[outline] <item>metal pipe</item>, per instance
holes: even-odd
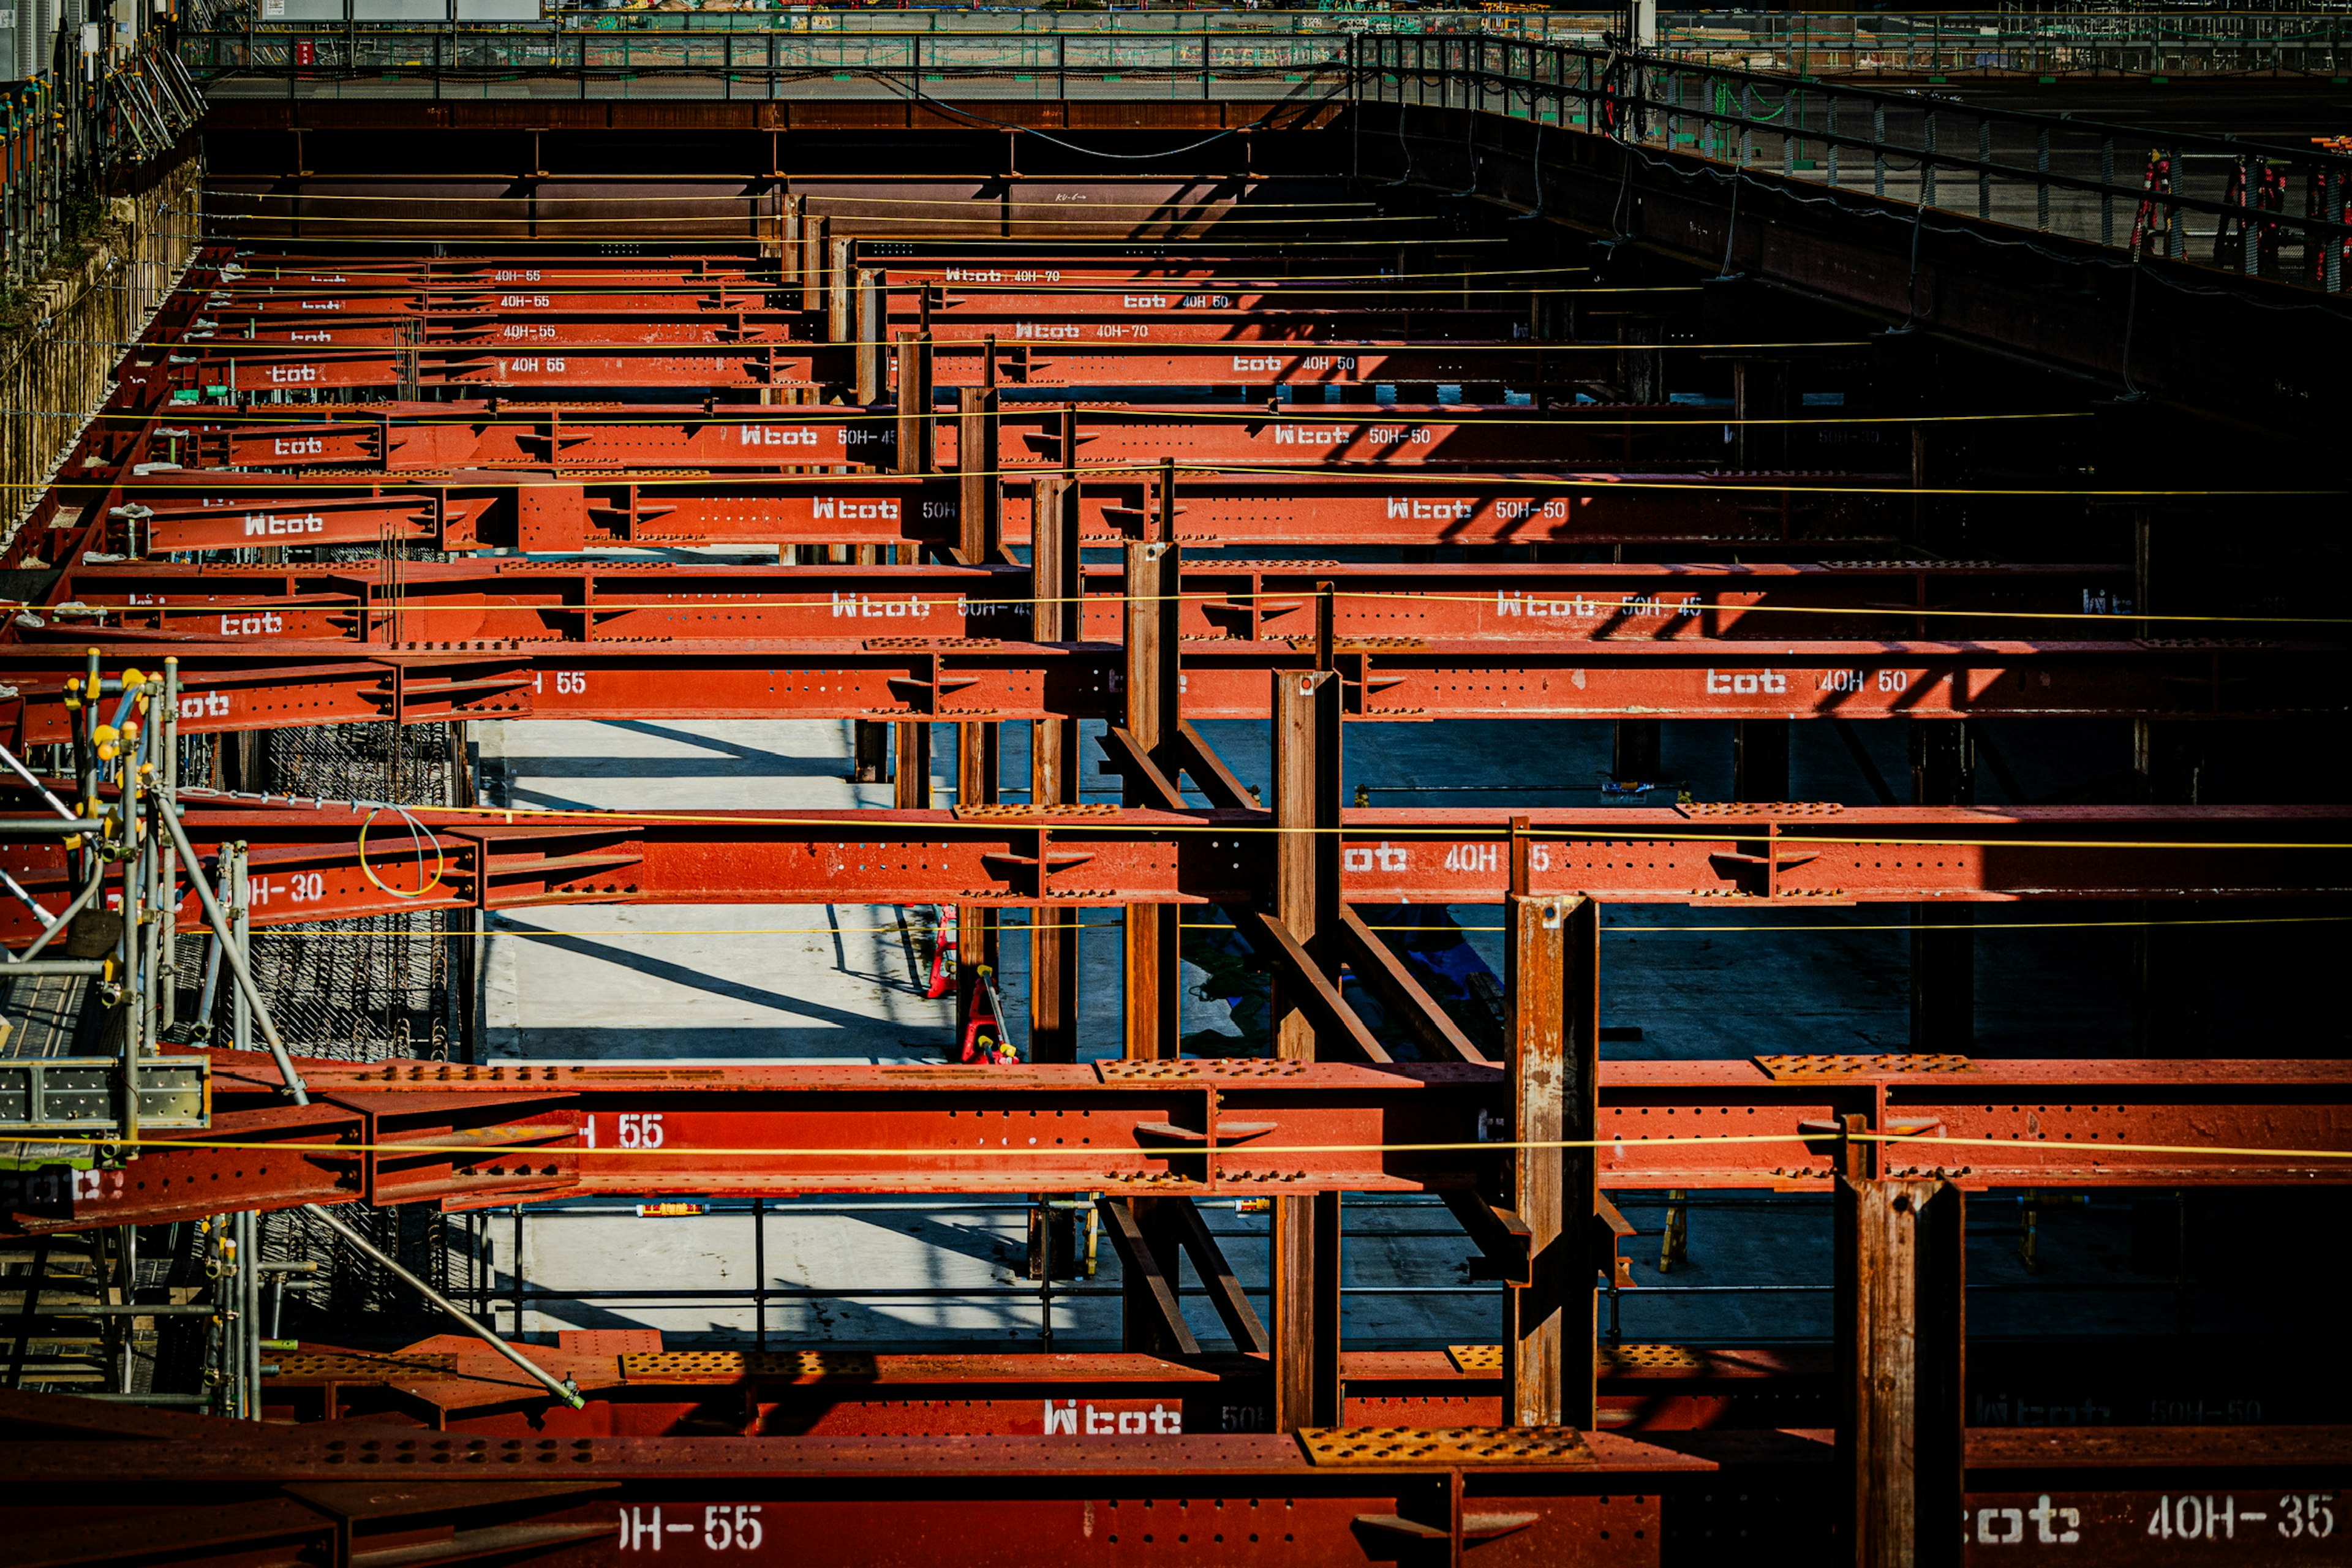
[[[8,961],[8,966],[13,968],[36,957],[58,933],[69,930],[71,922],[96,897],[103,885],[103,862],[100,862],[96,870],[72,902],[22,953]]]
[[[5,745],[0,745],[0,759],[49,804],[60,816],[72,820],[75,815]]]
[[[289,1095],[299,1104],[309,1105],[310,1098],[252,978],[245,955],[236,950],[227,917],[210,888],[200,876],[190,879],[241,991],[249,1003]],[[181,855],[192,867],[199,863],[174,805],[158,801],[158,811]]]
[[[582,1408],[585,1404],[573,1384],[556,1380],[436,1289],[415,1275],[320,1205],[306,1203],[302,1210],[337,1234],[356,1249],[406,1283],[489,1346],[573,1408]]]

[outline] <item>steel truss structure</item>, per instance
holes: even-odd
[[[0,649],[13,803],[0,826],[7,973],[86,979],[121,1016],[117,1055],[0,1083],[23,1153],[0,1183],[0,1228],[26,1240],[217,1223],[214,1409],[280,1426],[0,1392],[0,1464],[43,1500],[12,1522],[21,1561],[633,1562],[638,1552],[1086,1562],[1152,1547],[1207,1560],[1654,1563],[1766,1527],[1795,1552],[1924,1564],[2033,1539],[2099,1562],[2243,1529],[2275,1563],[2336,1562],[2341,1428],[1970,1430],[1964,1413],[1963,1202],[1993,1188],[2339,1186],[2352,1176],[2352,1071],[2335,1060],[1983,1060],[1968,1054],[1969,905],[2031,900],[2280,900],[2310,910],[2352,895],[2352,820],[2336,805],[1971,805],[1959,757],[1971,720],[2337,720],[2333,647],[2290,616],[2187,637],[2147,610],[2147,563],[1834,558],[1909,534],[1919,471],[1757,468],[1723,413],[1597,384],[1634,342],[1577,339],[1503,278],[1438,306],[1328,284],[1361,258],[1208,245],[1150,264],[982,242],[885,246],[792,205],[762,249],[656,259],[210,250],[5,556],[29,589]],[[1121,1354],[889,1358],[810,1352],[680,1352],[602,1341],[520,1351],[435,1294],[473,1332],[386,1355],[305,1346],[261,1358],[253,1213],[446,1212],[652,1192],[761,1198],[816,1193],[1040,1195],[1094,1212],[1121,1264]],[[963,1068],[321,1060],[286,1050],[244,956],[251,929],[424,910],[466,917],[577,902],[941,904],[959,910],[963,1018],[1001,942],[1031,944],[1027,1061]],[[756,715],[858,720],[860,766],[897,754],[895,807],[831,812],[584,812],[278,796],[184,770],[187,741],[318,724]],[[1602,1060],[1599,916],[1612,901],[1748,910],[1906,905],[1916,916],[1913,1052],[1701,1061]],[[1597,1292],[1629,1279],[1613,1192],[1822,1191],[1837,1207],[1834,1356],[1629,1350],[1596,1339]],[[1664,718],[1739,722],[1739,798],[1644,807],[1414,811],[1349,804],[1339,764],[1348,722],[1535,717],[1612,720],[1631,788]],[[1432,1194],[1462,1226],[1472,1278],[1501,1286],[1495,1345],[1387,1355],[1342,1349],[1339,1275],[1344,1194]],[[1509,960],[1497,1043],[1475,1040],[1364,912],[1428,903],[1498,906]],[[1274,979],[1271,1056],[1202,1061],[1180,1052],[1177,944],[1187,916],[1225,921]],[[1912,722],[1916,805],[1789,801],[1788,721]],[[1075,910],[1118,909],[1126,954],[1121,1054],[1078,1062]],[[1200,1217],[1203,1198],[1268,1199],[1274,1268],[1260,1311]],[[241,1019],[226,1046],[167,1044],[197,951]],[[1246,788],[1196,722],[1267,720],[1271,787]],[[773,547],[775,565],[559,559],[612,548]],[[1000,799],[999,726],[1032,724],[1030,798]],[[1080,721],[1097,721],[1119,805],[1081,800]],[[1737,561],[1578,561],[1570,550],[1748,546]],[[956,804],[929,800],[933,723],[959,726]],[[1232,546],[1417,551],[1400,562],[1235,558]],[[1188,1264],[1234,1348],[1206,1352],[1179,1300]],[[1343,977],[1378,996],[1403,1037],[1381,1038],[1342,996]],[[1139,402],[1021,402],[1034,389],[1135,389]]]

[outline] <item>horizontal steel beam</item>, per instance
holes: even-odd
[[[930,627],[906,601],[865,599],[827,607],[837,631],[833,638],[601,637],[585,642],[505,643],[405,617],[399,648],[273,637],[268,608],[226,615],[224,636],[115,637],[97,646],[109,668],[181,658],[183,731],[215,732],[329,722],[434,721],[472,718],[714,719],[751,715],[961,721],[1119,715],[1123,651],[1113,644],[1030,644]],[[1840,641],[1442,638],[1382,636],[1335,643],[1349,715],[1361,720],[1698,718],[1738,719],[2339,717],[2343,710],[2325,646],[2221,642]],[[1273,671],[1314,667],[1311,637],[1188,643],[1182,657],[1186,715],[1196,720],[1265,717]],[[68,738],[65,690],[92,642],[68,622],[11,653],[19,736],[31,744]],[[992,625],[1024,631],[1019,603],[999,600]]]
[[[551,339],[542,349],[527,342],[464,347],[426,342],[398,350],[258,343],[235,351],[220,341],[184,343],[172,357],[173,385],[191,390],[220,386],[230,396],[289,389],[398,387],[406,384],[574,390],[582,387],[751,388],[845,384],[855,380],[848,346],[755,342],[725,347],[677,343],[625,351],[606,341],[575,352]],[[1411,384],[1544,386],[1590,374],[1593,354],[1521,342],[1352,342],[1303,351],[1283,345],[1084,342],[1008,344],[992,356],[978,343],[948,339],[935,346],[936,386],[1140,387]],[[992,357],[997,381],[986,374]]]
[[[209,1130],[171,1133],[121,1168],[0,1175],[7,1228],[31,1233],[177,1219],[232,1207],[283,1208],[307,1202],[465,1207],[566,1197],[669,1193],[760,1197],[802,1193],[1002,1194],[1105,1191],[1202,1196],[1449,1190],[1489,1179],[1504,1153],[1487,1136],[1507,1089],[1506,1068],[1487,1065],[1289,1063],[1255,1059],[992,1067],[298,1061],[314,1104],[285,1106],[275,1065],[262,1053],[213,1052],[215,1113]],[[1882,1057],[1878,1068],[1835,1057],[1601,1064],[1600,1179],[1610,1189],[1826,1190],[1850,1153],[1839,1128],[1875,1134],[1864,1152],[1888,1174],[1940,1174],[1973,1189],[2040,1186],[2303,1185],[2352,1182],[2352,1158],[2313,1157],[2309,1151],[2352,1151],[2352,1068],[2334,1061],[2001,1061]]]
[[[1332,590],[1334,633],[1343,639],[1406,637],[1548,643],[1573,639],[1828,641],[1898,633],[1949,639],[1970,630],[2014,637],[2031,628],[2071,632],[2088,608],[2120,605],[2131,591],[2129,565],[1902,563],[1712,564],[1235,563],[1188,560],[1181,573],[1180,632],[1193,640],[1311,636],[1316,595]],[[586,642],[631,637],[801,637],[839,635],[845,624],[895,619],[930,637],[985,636],[1026,626],[1033,587],[1025,567],[592,565],[505,560],[403,563],[395,594],[374,566],[194,566],[129,563],[69,568],[50,600],[109,610],[102,617],[59,617],[56,630],[82,638],[99,628],[258,640],[343,638],[358,644],[490,640]],[[1123,574],[1116,565],[1083,569],[1080,637],[1108,643],[1121,636]]]
[[[385,807],[267,802],[183,790],[190,834],[201,856],[229,841],[251,844],[254,921],[263,926],[440,909],[509,909],[556,903],[873,903],[1076,908],[1138,903],[1248,904],[1266,887],[1273,844],[1265,814],[1091,806],[681,814],[668,816],[414,807],[422,835]],[[1930,901],[2336,897],[2352,892],[2352,820],[2337,807],[1848,807],[1795,805],[1524,811],[1358,808],[1346,813],[1342,852],[1344,896],[1362,904],[1500,903],[1517,845],[1534,893],[1727,909]],[[0,866],[62,908],[68,873],[58,845],[0,844]],[[32,913],[15,901],[0,908],[0,940],[21,943],[37,931]],[[179,918],[193,930],[199,911],[184,895]]]
[[[487,1434],[350,1423],[304,1426],[102,1407],[65,1395],[14,1395],[0,1404],[0,1460],[23,1484],[0,1518],[26,1562],[141,1561],[185,1565],[410,1552],[420,1540],[445,1558],[562,1550],[581,1561],[629,1562],[661,1540],[667,1552],[766,1563],[791,1552],[821,1562],[928,1561],[946,1543],[971,1568],[1120,1563],[1154,1547],[1169,1557],[1271,1555],[1312,1568],[1469,1545],[1517,1561],[1645,1568],[1659,1562],[1659,1541],[1769,1528],[1775,1540],[1809,1558],[1830,1552],[1834,1450],[1817,1432],[1689,1432],[1655,1444],[1618,1433],[1513,1435],[1507,1458],[1477,1453],[1507,1435],[1384,1429],[1416,1452],[1374,1463],[1330,1463],[1328,1454],[1372,1433],[1171,1433],[1135,1405],[1108,1432],[1032,1436],[614,1436],[550,1415]],[[2192,1509],[2199,1544],[2226,1517],[2231,1538],[2282,1565],[2340,1562],[2333,1534],[2315,1537],[2308,1518],[2336,1519],[2352,1434],[2326,1426],[1970,1429],[1964,1518],[1974,1562],[2044,1532],[2072,1558],[2095,1565],[2147,1562],[2150,1524]]]
[[[775,474],[694,479],[541,469],[388,472],[380,479],[191,470],[150,472],[55,488],[60,502],[83,502],[93,549],[132,556],[196,550],[419,541],[451,552],[516,547],[560,551],[679,544],[945,544],[956,539],[961,503],[954,476]],[[1816,476],[1791,487],[1787,475],[1471,474],[1435,466],[1380,472],[1268,468],[1256,473],[1179,472],[1178,542],[1224,548],[1261,544],[1414,547],[1630,542],[1819,549],[1890,541],[1895,500],[1866,476]],[[1129,472],[1087,471],[1081,481],[1081,537],[1097,544],[1132,538],[1142,520],[1145,481]],[[1004,538],[1014,544],[1032,541],[1033,481],[1016,467],[998,482]]]

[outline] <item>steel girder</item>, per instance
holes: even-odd
[[[424,612],[406,619],[398,648],[274,636],[286,613],[265,607],[224,615],[225,637],[156,636],[92,644],[68,624],[54,640],[12,651],[16,735],[29,744],[66,739],[65,686],[93,645],[110,669],[181,659],[181,728],[190,734],[334,722],[437,721],[479,718],[732,718],[751,715],[975,722],[1055,717],[1115,719],[1120,711],[1123,649],[1100,643],[1035,644],[950,633],[934,636],[915,604],[868,597],[827,607],[845,636],[802,638],[627,637],[530,644],[442,635]],[[2343,711],[2320,646],[2213,642],[1776,642],[1623,638],[1556,641],[1384,637],[1336,642],[1349,716],[1360,720],[1704,718],[1728,719],[2110,717],[2195,720],[2289,716],[2334,719]],[[1314,668],[1313,641],[1216,639],[1184,648],[1185,713],[1195,720],[1265,717],[1273,671]],[[1000,625],[1021,627],[1016,604],[1005,602]]]
[[[1220,1561],[1359,1565],[1369,1553],[1449,1562],[1654,1568],[1665,1542],[1763,1536],[1802,1561],[1832,1552],[1832,1451],[1819,1433],[1696,1433],[1654,1443],[1618,1434],[1523,1433],[1508,1456],[1475,1454],[1479,1435],[1390,1429],[1414,1452],[1334,1463],[1335,1451],[1375,1438],[1370,1429],[1307,1436],[1133,1430],[1107,1436],[877,1437],[594,1435],[566,1411],[506,1436],[370,1423],[299,1427],[157,1412],[94,1411],[68,1396],[7,1397],[0,1458],[24,1483],[0,1514],[20,1562],[58,1566],[132,1557],[160,1564],[222,1564],[331,1557],[436,1564],[488,1556],[600,1565],[645,1561],[655,1551],[749,1563],[953,1561],[977,1568],[1126,1562],[1142,1552]],[[2147,1550],[2159,1514],[2169,1528],[2185,1491],[2201,1539],[2210,1526],[2282,1565],[2337,1563],[2338,1488],[2352,1467],[2352,1436],[2344,1427],[1969,1429],[1965,1442],[1967,1562],[1999,1561],[1999,1546],[2048,1537],[2085,1565],[2194,1561],[2194,1554]]]
[[[1027,567],[1007,565],[749,567],[490,560],[404,563],[395,585],[374,566],[195,566],[134,563],[70,568],[50,592],[50,601],[108,609],[102,617],[59,617],[57,631],[168,632],[205,637],[346,639],[358,644],[490,640],[584,642],[620,637],[803,637],[839,634],[845,621],[898,620],[934,637],[973,637],[1027,627],[1034,589]],[[1900,563],[1702,564],[1251,563],[1205,558],[1182,563],[1178,629],[1189,639],[1257,639],[1311,635],[1317,595],[1332,591],[1334,635],[1349,640],[1406,637],[1549,643],[1562,639],[1848,641],[1892,632],[1948,638],[1972,630],[2016,636],[2045,613],[2047,631],[2074,631],[2085,608],[2129,595],[2129,565]],[[1081,638],[1114,642],[1121,633],[1123,571],[1112,565],[1082,568]]]
[[[200,855],[233,840],[251,845],[254,923],[267,925],[440,909],[497,910],[560,903],[881,903],[1075,909],[1141,903],[1247,906],[1264,891],[1274,846],[1265,814],[1097,806],[681,814],[674,816],[415,807],[421,834],[385,807],[226,797],[184,789],[188,830]],[[1342,826],[1343,897],[1358,905],[1498,903],[1508,889],[1516,846],[1536,894],[1718,908],[1819,908],[1857,903],[2338,897],[2352,892],[2352,823],[2339,807],[1847,808],[1799,805],[1514,811],[1350,809]],[[65,853],[53,839],[0,845],[0,862],[35,894],[65,890]],[[0,909],[0,941],[33,935],[33,916],[14,901]],[[182,924],[193,929],[200,913],[191,893],[179,903]]]
[[[159,1135],[133,1163],[80,1172],[54,1167],[0,1176],[8,1229],[32,1234],[317,1203],[424,1204],[452,1209],[568,1197],[670,1193],[722,1195],[1085,1192],[1206,1197],[1448,1190],[1488,1181],[1505,1152],[1487,1138],[1509,1089],[1505,1068],[1477,1064],[1187,1060],[999,1067],[297,1061],[313,1104],[288,1105],[266,1054],[214,1052],[215,1117],[205,1131]],[[1854,1152],[1841,1130],[1864,1133],[1866,1157],[1885,1175],[1939,1175],[1967,1187],[2261,1185],[2352,1183],[2352,1161],[2311,1152],[2352,1149],[2352,1069],[2333,1061],[2054,1061],[1823,1058],[1601,1064],[1598,1171],[1604,1188],[1827,1190]]]

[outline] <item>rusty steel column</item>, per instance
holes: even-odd
[[[1590,1147],[1516,1149],[1507,1158],[1507,1204],[1527,1228],[1528,1280],[1506,1291],[1503,1341],[1505,1415],[1507,1425],[1593,1426],[1595,1419],[1593,1232],[1598,1196],[1595,1154]],[[1507,903],[1507,989],[1511,1005],[1509,1138],[1513,1143],[1555,1144],[1593,1138],[1597,1125],[1599,904],[1578,896],[1538,897],[1514,892]]]
[[[900,333],[898,340],[897,375],[897,471],[903,475],[927,474],[934,471],[929,410],[933,344],[929,336]],[[899,810],[929,805],[929,732],[927,721],[895,723],[898,785],[893,802]],[[910,779],[910,757],[919,763]],[[919,793],[920,800],[910,800],[910,790]]]
[[[960,1049],[974,1009],[982,967],[994,975],[998,966],[999,910],[987,905],[967,904],[958,907],[958,942],[956,984],[956,1041]],[[1001,724],[988,721],[956,724],[957,748],[956,805],[960,808],[996,804],[998,796]]]
[[[1957,1568],[1961,1560],[1964,1472],[1964,1200],[1960,1188],[1940,1179],[1885,1179],[1864,1175],[1839,1179],[1835,1203],[1839,1472],[1844,1493],[1839,1519],[1846,1537],[1838,1556],[1854,1568]]]
[[[930,808],[930,721],[927,719],[910,722],[898,722],[891,725],[895,742],[893,808],[906,811]]]
[[[930,474],[937,469],[932,440],[933,340],[929,332],[912,333],[902,331],[897,334],[896,374],[896,405],[897,471],[903,475]]]
[[[1318,637],[1325,668],[1276,671],[1272,679],[1275,847],[1271,914],[1290,932],[1314,966],[1337,984],[1341,923],[1341,680],[1328,665],[1328,637]],[[1342,1399],[1339,1376],[1341,1207],[1339,1194],[1275,1198],[1272,1212],[1272,1330],[1277,1430],[1339,1423]],[[1278,969],[1272,984],[1275,1057],[1288,1060],[1314,1060],[1339,1050],[1326,1050],[1314,1020],[1286,994],[1297,984]],[[1328,627],[1330,595],[1318,595],[1318,625]]]
[[[992,563],[1002,557],[1001,480],[998,477],[999,395],[994,387],[959,388],[957,437],[959,483],[958,544],[961,564],[976,566]]]
[[[1050,473],[1033,481],[1032,637],[1042,644],[1076,640],[1080,628],[1079,493],[1074,475]],[[1032,911],[1030,998],[1031,1060],[1041,1062],[1075,1062],[1076,1041],[1079,909],[1040,908]],[[1067,718],[1032,721],[1031,798],[1034,806],[1076,805],[1079,800],[1079,721]]]
[[[782,199],[780,241],[780,280],[788,286],[800,287],[803,282],[803,199],[798,194],[786,194]],[[808,306],[803,297],[803,310]]]
[[[803,310],[813,313],[827,309],[826,288],[828,265],[830,258],[830,218],[803,214],[801,227],[803,242],[800,259]]]
[[[1179,627],[1177,611],[1180,551],[1172,537],[1172,502],[1163,494],[1153,513],[1147,538],[1125,545],[1123,715],[1129,747],[1165,776],[1172,776],[1171,746],[1179,722]],[[1179,1005],[1179,916],[1181,905],[1128,905],[1125,917],[1125,1057],[1134,1060],[1177,1055]],[[1125,777],[1124,799],[1131,805],[1168,806],[1171,802],[1132,770]]]
[[[861,268],[856,273],[856,297],[854,331],[855,397],[857,404],[869,408],[882,401],[887,376],[887,294],[879,270]]]
[[[855,266],[855,240],[836,237],[829,240],[825,284],[827,306],[826,327],[827,342],[844,343],[855,341],[855,309],[856,301],[853,286],[857,274]]]
[[[1919,904],[1912,907],[1911,957],[1911,1047],[1915,1052],[1967,1054],[1973,1043],[1974,971],[1973,910],[1965,904]],[[1914,805],[1958,805],[1972,803],[1972,750],[1964,721],[1916,719],[1909,721]]]

